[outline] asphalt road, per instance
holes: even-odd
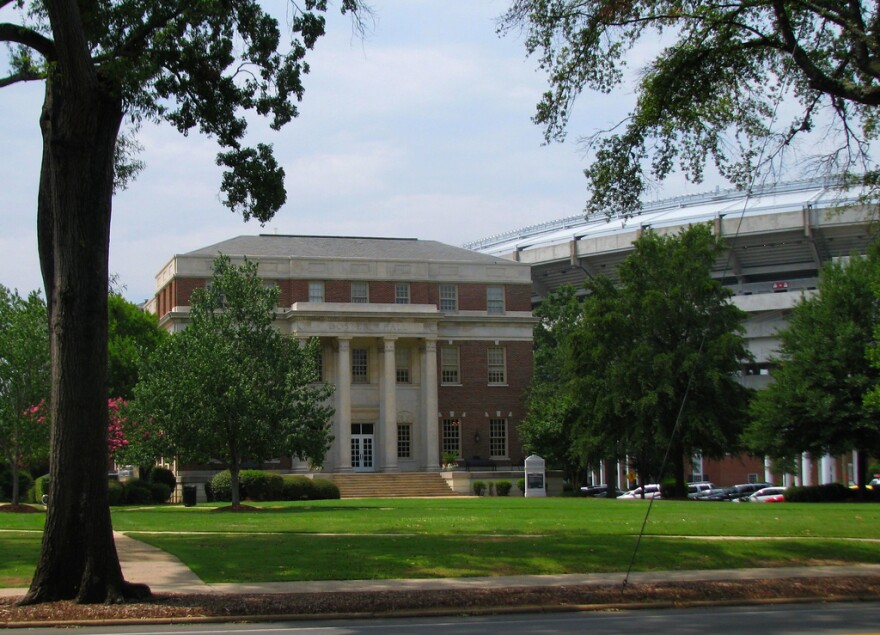
[[[77,631],[98,634],[165,635],[169,634],[196,635],[516,635],[583,634],[598,635],[628,633],[673,634],[773,635],[836,634],[856,635],[880,634],[880,602],[852,603],[810,604],[690,609],[507,615],[473,617],[453,616],[430,618],[387,618],[367,620],[283,622],[248,624],[215,624],[114,626],[81,628]],[[27,633],[57,635],[58,629],[27,629]]]

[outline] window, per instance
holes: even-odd
[[[323,303],[325,295],[324,294],[324,282],[309,282],[309,303]]]
[[[457,286],[449,284],[441,284],[439,288],[440,299],[439,309],[442,311],[457,311],[458,307],[457,294]]]
[[[369,303],[368,287],[368,283],[364,281],[351,282],[351,303]]]
[[[453,453],[457,456],[460,456],[460,421],[457,419],[444,419],[442,423],[442,446],[441,451],[444,453]]]
[[[368,349],[357,348],[352,350],[352,383],[369,383],[368,360]]]
[[[412,439],[411,432],[412,426],[409,424],[398,424],[397,429],[397,454],[398,458],[407,459],[411,458],[411,453]]]
[[[487,289],[487,312],[491,314],[503,314],[505,310],[504,297],[504,288],[499,286],[489,286]]]
[[[410,371],[410,361],[411,357],[409,348],[403,347],[397,347],[395,350],[396,374],[396,382],[402,384],[408,384],[411,382]]]
[[[748,473],[747,480],[748,478],[748,483],[758,483],[758,473]]]
[[[490,419],[490,430],[489,447],[490,457],[507,457],[507,419]]]
[[[498,346],[492,346],[487,349],[488,373],[488,384],[506,384],[505,348]]]
[[[395,304],[410,304],[410,285],[407,283],[395,283]]]
[[[459,361],[459,351],[457,347],[451,346],[443,346],[441,349],[441,383],[446,384],[460,384]]]

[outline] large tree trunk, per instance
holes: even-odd
[[[101,85],[93,73],[77,74],[84,65],[61,61],[71,43],[63,40],[56,25],[68,18],[58,15],[76,4],[46,1],[59,47],[59,64],[46,83],[46,96],[41,118],[43,154],[38,205],[38,229],[40,258],[49,309],[52,367],[49,505],[41,554],[25,604],[70,599],[85,603],[120,601],[127,596],[149,594],[148,588],[124,583],[112,533],[107,486],[107,299],[109,236],[115,145],[123,115],[121,97]]]

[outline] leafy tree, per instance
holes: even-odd
[[[568,386],[569,382],[565,370],[566,340],[577,326],[581,313],[581,307],[574,287],[566,286],[559,289],[542,302],[534,312],[539,321],[534,328],[534,346],[533,373],[527,397],[527,414],[519,427],[520,438],[528,451],[542,456],[549,465],[563,468],[570,483],[576,485],[580,483],[583,470],[587,467],[581,454],[573,451],[573,420],[576,404]]]
[[[9,464],[12,477],[12,505],[20,504],[19,469],[29,460],[46,455],[49,443],[49,426],[46,421],[44,404],[49,392],[49,346],[48,323],[45,302],[36,291],[23,298],[0,284],[0,449],[3,459]]]
[[[825,170],[852,174],[875,186],[880,175],[869,153],[878,131],[876,106],[880,104],[880,41],[876,36],[880,16],[875,3],[829,0],[818,3],[795,0],[761,0],[738,2],[658,0],[621,2],[617,0],[514,0],[501,22],[501,30],[525,29],[527,52],[538,55],[540,67],[548,73],[549,87],[538,105],[534,121],[543,126],[547,141],[563,139],[575,101],[585,89],[609,94],[621,85],[627,63],[649,44],[669,41],[638,77],[634,110],[610,130],[597,132],[587,142],[595,160],[585,171],[592,190],[588,212],[633,212],[639,208],[641,196],[651,179],[662,180],[678,168],[692,181],[701,182],[705,165],[711,161],[722,175],[742,187],[760,173],[769,174],[784,168],[793,142],[814,130],[820,137],[808,147]],[[780,108],[783,100],[795,108]]]
[[[577,441],[584,453],[598,454],[609,460],[629,455],[636,462],[641,481],[663,475],[662,459],[667,453],[678,496],[686,494],[685,466],[696,451],[710,457],[720,457],[734,448],[744,421],[749,392],[736,380],[742,364],[749,358],[742,336],[744,313],[729,302],[730,292],[710,276],[711,268],[724,249],[706,225],[693,226],[676,236],[664,236],[650,230],[634,243],[635,251],[618,267],[619,283],[615,285],[605,276],[587,280],[582,319],[570,342],[569,371],[581,411]]]
[[[327,404],[333,388],[317,381],[317,339],[306,343],[281,335],[273,326],[278,289],[264,287],[257,275],[257,264],[246,261],[240,266],[232,265],[228,257],[217,257],[210,286],[193,292],[190,324],[184,331],[169,338],[150,358],[135,392],[134,413],[139,427],[169,455],[177,454],[183,462],[205,462],[212,458],[223,460],[229,467],[232,483],[232,506],[239,507],[239,473],[244,460],[260,461],[286,454],[293,454],[321,465],[331,440],[328,423],[333,411]]]
[[[159,326],[157,316],[147,312],[113,292],[108,299],[108,393],[112,398],[132,399],[134,387],[138,379],[139,368],[148,354],[158,346],[169,334]]]
[[[869,454],[880,454],[880,416],[866,401],[866,395],[878,385],[880,369],[869,361],[867,350],[880,319],[880,309],[875,291],[880,283],[880,244],[874,243],[867,257],[852,256],[849,261],[830,264],[823,270],[817,293],[801,301],[792,313],[785,329],[780,334],[781,344],[773,375],[774,383],[758,393],[751,408],[752,419],[744,437],[750,448],[791,465],[800,453],[837,454],[859,449],[858,484],[864,487]]]
[[[40,558],[25,604],[67,599],[83,602],[117,601],[149,590],[124,583],[113,541],[106,482],[107,444],[107,296],[109,233],[114,182],[123,186],[138,166],[131,160],[132,138],[119,135],[126,115],[135,129],[141,121],[166,121],[185,134],[195,129],[216,139],[222,149],[216,161],[226,169],[221,182],[226,206],[265,223],[284,202],[283,172],[268,145],[244,146],[248,110],[269,118],[272,129],[279,129],[297,115],[296,102],[302,98],[306,53],[324,32],[328,0],[304,0],[302,7],[290,2],[291,42],[284,49],[278,21],[265,13],[258,0],[107,0],[0,0],[0,6],[21,8],[19,23],[0,23],[0,40],[10,45],[10,73],[0,79],[0,88],[27,81],[43,81],[46,90],[40,121],[43,149],[37,211],[39,253],[50,318],[52,364],[50,493],[51,499]],[[339,0],[343,12],[359,10],[359,0]]]

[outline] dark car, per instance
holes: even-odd
[[[607,485],[597,485],[593,486],[585,486],[580,488],[581,495],[589,497],[607,497],[608,488]],[[624,492],[614,487],[613,490],[617,496],[621,495]]]

